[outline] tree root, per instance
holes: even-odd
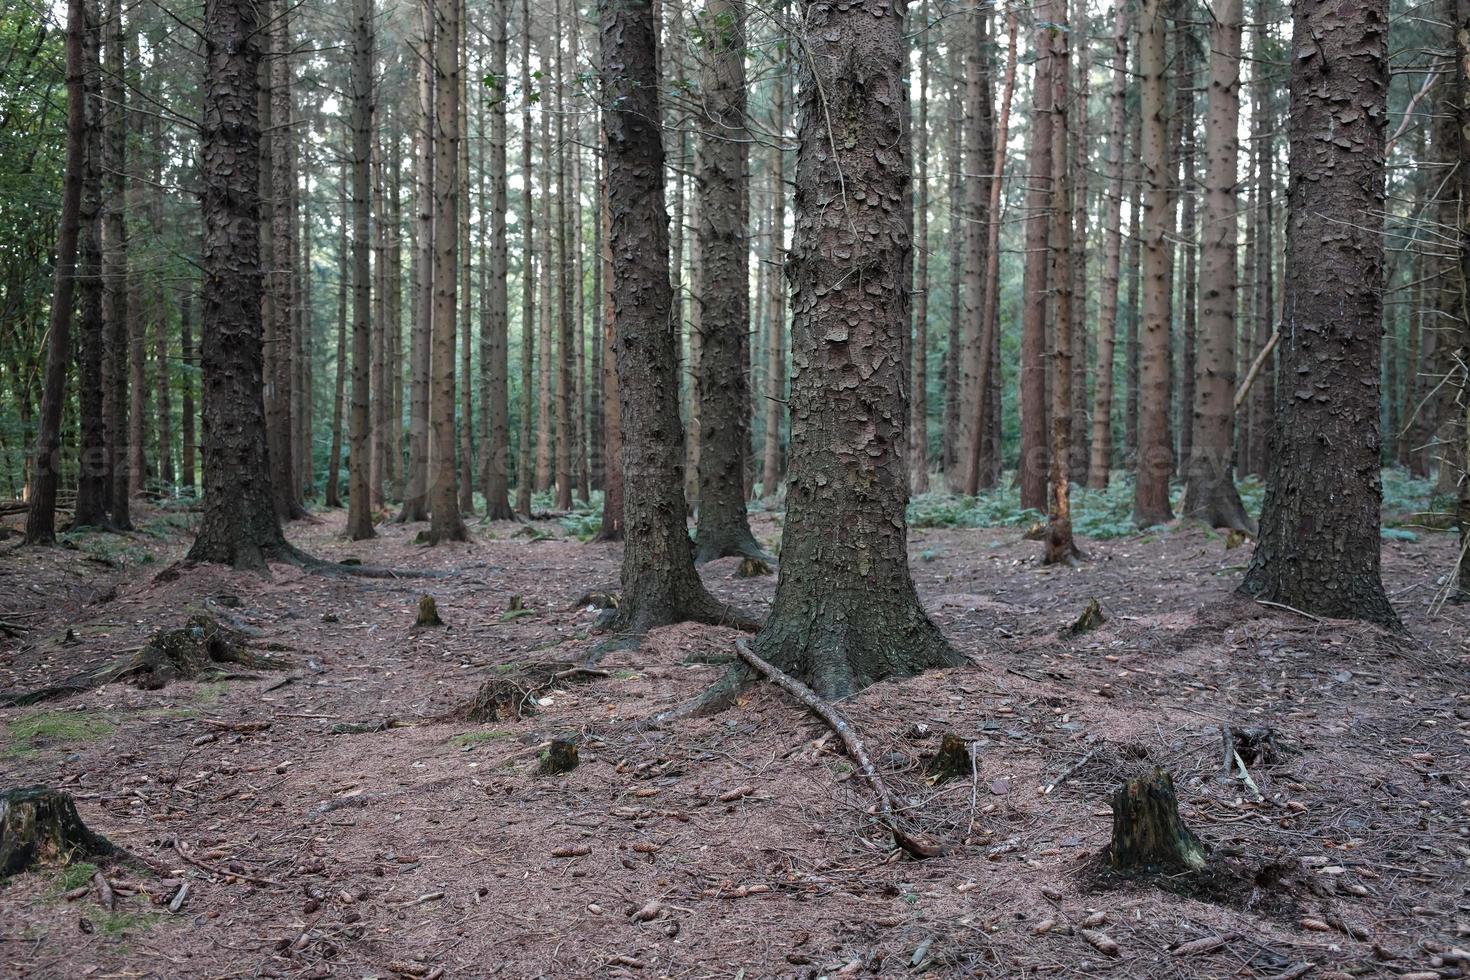
[[[935,857],[945,853],[945,848],[933,840],[904,830],[898,822],[890,792],[870,760],[860,739],[849,723],[827,702],[805,685],[757,655],[743,638],[736,641],[736,649],[743,660],[821,718],[842,739],[848,754],[876,794],[879,822],[891,835],[895,844],[916,859]]]

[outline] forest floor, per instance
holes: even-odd
[[[768,683],[752,687],[726,712],[652,731],[637,723],[696,694],[722,673],[737,633],[689,624],[655,631],[637,651],[608,654],[595,674],[553,679],[534,692],[534,715],[479,725],[453,716],[486,679],[542,677],[584,654],[596,613],[578,599],[617,584],[619,550],[570,538],[557,521],[477,526],[473,543],[428,549],[413,541],[420,527],[386,524],[372,543],[342,541],[340,512],[289,529],[293,541],[320,557],[444,575],[365,580],[276,567],[269,577],[205,567],[159,577],[188,547],[187,515],[144,509],[142,533],[74,535],[67,549],[0,548],[0,691],[28,690],[127,653],[204,608],[254,628],[285,662],[255,678],[176,682],[155,691],[117,683],[38,705],[0,708],[0,787],[45,783],[70,791],[88,825],[155,866],[103,865],[118,894],[111,913],[86,886],[91,867],[25,872],[0,885],[0,975],[12,977],[774,977],[904,975],[1189,977],[1470,976],[1469,606],[1429,612],[1437,581],[1455,561],[1453,534],[1384,542],[1384,580],[1413,638],[1263,607],[1231,596],[1249,553],[1194,525],[1084,545],[1090,558],[1076,571],[1040,566],[1040,546],[1012,528],[916,530],[910,539],[921,599],[970,665],[873,687],[842,706],[916,826],[951,849],[924,862],[897,855],[868,812],[872,796],[824,725]],[[1209,898],[1170,880],[1111,882],[1097,872],[1115,787],[1159,765],[1173,773],[1186,822],[1211,847],[1282,859],[1288,871]],[[1221,725],[1274,727],[1283,757],[1223,780]],[[755,611],[771,601],[776,578],[738,578],[731,559],[703,568],[714,593]],[[947,731],[974,743],[975,775],[930,787],[923,769]],[[535,745],[572,732],[582,764],[567,775],[538,776]],[[1095,596],[1110,621],[1079,638],[1061,635]],[[435,596],[445,628],[413,628],[420,595]],[[780,514],[755,514],[757,537],[775,546]],[[391,720],[406,727],[333,735],[334,726]],[[167,908],[181,878],[191,886],[176,913]]]

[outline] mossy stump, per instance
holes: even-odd
[[[1081,636],[1099,629],[1107,622],[1107,618],[1096,598],[1090,598],[1080,617],[1063,631],[1065,635],[1074,636]]]
[[[1172,873],[1200,871],[1207,865],[1208,849],[1189,829],[1179,816],[1177,796],[1170,773],[1156,768],[1151,775],[1131,780],[1115,792],[1112,800],[1113,818],[1112,839],[1105,852],[1105,860],[1114,870],[1124,873]]]
[[[974,773],[969,744],[959,736],[953,733],[947,733],[942,737],[940,749],[926,766],[926,779],[932,785],[938,785],[957,778],[969,777]]]
[[[504,677],[495,677],[484,682],[473,697],[456,712],[457,717],[476,723],[485,723],[514,721],[535,713],[535,706],[531,691],[514,680]]]
[[[180,629],[157,631],[118,676],[130,678],[139,688],[156,690],[177,679],[191,680],[210,677],[219,673],[221,664],[251,669],[273,669],[280,666],[279,661],[257,655],[248,648],[246,635],[223,625],[208,615],[194,615]]]
[[[578,749],[574,742],[564,739],[555,739],[541,756],[538,775],[554,775],[566,773],[575,769],[579,763]]]
[[[117,849],[104,837],[89,830],[81,820],[72,798],[66,793],[41,787],[26,787],[0,792],[0,879],[19,873],[38,863],[53,864],[69,864],[74,858],[114,854]]]
[[[445,626],[438,613],[436,600],[431,595],[424,595],[419,598],[417,616],[414,624],[414,628],[439,628]]]

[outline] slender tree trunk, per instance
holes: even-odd
[[[1033,89],[1032,133],[1028,154],[1029,179],[1027,188],[1020,377],[1021,449],[1019,480],[1022,507],[1046,511],[1049,458],[1047,444],[1046,379],[1045,346],[1046,340],[1050,182],[1052,167],[1053,90],[1044,80],[1050,77],[1052,21],[1055,17],[1054,0],[1039,0],[1036,6],[1037,34],[1034,48],[1038,52]]]
[[[1133,149],[1125,169],[1125,182],[1131,189],[1129,200],[1130,208],[1129,230],[1125,246],[1124,267],[1127,271],[1127,291],[1124,317],[1125,391],[1124,414],[1124,467],[1131,471],[1136,464],[1139,430],[1139,369],[1140,365],[1139,330],[1141,317],[1140,290],[1142,276],[1141,259],[1142,166],[1140,161],[1142,136],[1141,115],[1135,112],[1130,130],[1129,144]],[[1139,60],[1135,46],[1134,62],[1136,75]]]
[[[349,500],[346,533],[352,541],[375,537],[370,484],[370,453],[371,423],[369,408],[371,355],[370,182],[373,114],[373,71],[374,65],[373,0],[355,0],[351,86],[352,170],[352,284],[353,300],[351,398],[349,421]]]
[[[460,332],[459,342],[458,497],[458,506],[462,515],[472,515],[474,511],[474,433],[472,365],[473,313],[472,288],[472,248],[469,229],[471,208],[469,151],[470,137],[468,122],[468,48],[465,10],[460,9],[456,45],[461,64],[458,85],[457,129],[458,189],[457,225],[459,240],[459,310]],[[465,0],[451,0],[461,4]]]
[[[1170,499],[1170,480],[1174,466],[1169,434],[1170,316],[1170,268],[1167,237],[1170,198],[1167,150],[1165,24],[1162,0],[1141,0],[1139,63],[1142,89],[1142,141],[1140,145],[1143,174],[1142,242],[1144,251],[1142,271],[1143,313],[1139,387],[1139,436],[1133,517],[1139,528],[1168,522],[1173,517]]]
[[[432,0],[419,0],[420,31],[413,57],[419,85],[415,132],[415,179],[416,239],[413,260],[415,271],[412,321],[410,329],[410,410],[409,453],[403,502],[397,519],[401,522],[421,522],[429,518],[429,485],[430,443],[429,438],[431,335],[434,299],[433,264],[435,180],[434,165],[435,128],[433,123],[436,81],[432,62],[435,26]]]
[[[185,369],[180,381],[181,393],[181,419],[182,465],[180,476],[180,485],[189,496],[195,496],[198,484],[197,443],[194,390],[194,374],[197,361],[194,344],[193,303],[193,284],[185,284],[180,297],[181,347],[181,361]]]
[[[535,251],[534,228],[535,217],[532,182],[532,123],[530,89],[531,28],[529,0],[521,0],[521,19],[520,86],[522,95],[521,136],[521,161],[522,207],[519,224],[521,231],[521,275],[522,295],[521,338],[521,399],[515,512],[529,519],[532,508],[532,433],[531,410],[533,394],[535,354]]]
[[[968,11],[970,29],[965,51],[965,154],[964,320],[961,332],[960,376],[961,392],[960,422],[965,468],[964,492],[973,496],[978,490],[988,391],[980,386],[989,363],[989,349],[982,342],[984,312],[987,306],[985,271],[987,266],[989,187],[991,161],[985,152],[989,139],[990,117],[984,77],[990,63],[983,50],[987,42],[989,10],[978,5]]]
[[[700,352],[696,376],[701,431],[698,477],[697,563],[733,555],[766,557],[749,528],[745,505],[744,482],[749,423],[748,338],[750,318],[747,168],[749,135],[746,121],[745,30],[743,7],[731,0],[708,0],[698,34],[703,38],[702,106],[697,186],[699,199],[696,249],[699,253],[700,287],[694,294],[700,313]]]
[[[1210,71],[1206,133],[1206,205],[1202,244],[1202,339],[1193,407],[1194,437],[1189,465],[1183,513],[1216,526],[1254,532],[1254,524],[1246,514],[1234,484],[1233,465],[1237,287],[1238,145],[1240,62],[1243,11],[1241,0],[1214,0],[1210,34]]]
[[[625,541],[622,574],[622,597],[613,628],[634,634],[677,621],[728,622],[733,614],[710,596],[695,573],[686,527],[675,352],[677,344],[669,268],[668,216],[663,191],[664,165],[654,20],[650,0],[600,0],[604,114],[607,140],[609,233],[613,267],[611,282],[622,427],[624,472],[634,476],[624,484]]]
[[[791,481],[775,605],[755,644],[760,657],[807,681],[822,697],[839,698],[881,679],[957,662],[958,657],[919,605],[907,566],[905,506],[908,500],[904,342],[910,323],[906,273],[911,243],[902,209],[864,204],[899,200],[909,182],[901,90],[907,51],[900,6],[840,8],[815,2],[805,4],[806,51],[797,61],[799,104],[796,217],[789,276],[793,289],[792,355],[798,365],[792,389]],[[841,212],[868,222],[857,235]],[[838,220],[825,220],[835,206]]]
[[[1072,439],[1073,331],[1072,208],[1070,170],[1072,152],[1069,114],[1071,69],[1067,24],[1069,0],[1061,0],[1056,9],[1057,26],[1050,36],[1051,51],[1045,62],[1051,78],[1037,77],[1037,83],[1051,86],[1052,138],[1051,226],[1049,244],[1054,322],[1053,333],[1050,475],[1050,503],[1043,561],[1047,564],[1073,563],[1079,553],[1073,537],[1070,513],[1070,475]]]
[[[388,447],[388,411],[389,407],[386,305],[387,281],[385,264],[386,246],[384,155],[382,134],[373,134],[370,154],[371,182],[371,300],[369,372],[369,498],[374,511],[384,505]]]
[[[911,381],[912,403],[909,427],[911,452],[910,473],[913,492],[919,495],[929,491],[929,471],[927,425],[927,384],[929,264],[930,250],[928,227],[929,193],[929,145],[928,96],[930,69],[930,17],[928,0],[923,0],[918,24],[919,44],[918,58],[919,64],[918,115],[914,145],[915,188],[914,193],[915,233],[913,291],[913,318],[911,356]]]
[[[556,233],[555,238],[557,278],[557,341],[555,409],[556,438],[555,451],[555,505],[558,510],[569,510],[572,504],[573,452],[575,441],[572,418],[574,354],[572,312],[572,264],[576,257],[571,254],[571,231],[569,218],[568,157],[565,123],[565,86],[562,35],[567,27],[563,14],[563,0],[554,0],[555,23],[553,92],[555,97],[555,139]]]
[[[175,490],[176,477],[172,462],[173,431],[172,426],[171,371],[169,360],[169,336],[167,328],[167,318],[162,309],[156,325],[154,341],[155,345],[154,356],[156,379],[155,409],[157,414],[157,446],[158,476],[161,492],[172,494]]]
[[[295,519],[304,516],[293,468],[293,449],[291,436],[292,374],[292,326],[295,313],[291,285],[293,278],[292,251],[293,225],[289,198],[295,178],[291,165],[291,74],[289,58],[289,30],[290,4],[284,0],[272,0],[269,29],[272,56],[269,63],[270,81],[271,129],[269,133],[271,177],[270,226],[271,247],[265,287],[271,298],[270,308],[272,345],[270,357],[268,435],[271,449],[272,475],[278,511],[283,519]]]
[[[1198,246],[1196,176],[1197,145],[1195,119],[1195,41],[1192,25],[1183,19],[1187,0],[1173,0],[1176,29],[1174,112],[1173,125],[1177,135],[1171,139],[1178,165],[1174,196],[1178,201],[1178,234],[1169,238],[1179,242],[1170,266],[1178,269],[1179,319],[1181,326],[1177,382],[1173,387],[1178,393],[1178,452],[1174,458],[1176,467],[1186,467],[1192,456],[1193,430],[1193,408],[1195,396],[1197,327],[1197,262]]]
[[[1108,150],[1105,173],[1104,254],[1099,310],[1097,350],[1088,487],[1106,490],[1110,481],[1113,448],[1112,431],[1116,333],[1118,315],[1122,240],[1123,161],[1125,156],[1128,34],[1129,29],[1128,4],[1125,0],[1116,0],[1113,42],[1113,63]]]
[[[1275,165],[1277,116],[1274,89],[1279,80],[1272,77],[1267,45],[1272,0],[1257,0],[1254,37],[1256,52],[1253,68],[1254,110],[1253,123],[1257,170],[1257,248],[1259,271],[1254,298],[1254,349],[1264,350],[1276,326],[1277,302],[1275,285],[1276,197]],[[1256,433],[1247,472],[1264,478],[1269,472],[1271,457],[1270,435],[1274,428],[1276,379],[1278,354],[1271,354],[1263,367],[1259,381],[1253,386],[1248,402],[1252,429]]]
[[[436,19],[433,67],[436,77],[435,100],[435,168],[432,353],[431,358],[430,469],[429,487],[431,518],[429,542],[466,541],[469,535],[459,513],[455,451],[456,392],[455,388],[458,240],[459,148],[458,112],[460,71],[458,33],[461,0],[432,0]]]
[[[1458,133],[1457,189],[1460,201],[1458,250],[1460,297],[1458,312],[1460,323],[1458,360],[1462,366],[1459,383],[1459,447],[1460,471],[1457,475],[1457,524],[1461,556],[1458,564],[1456,593],[1461,601],[1470,600],[1470,562],[1465,555],[1470,545],[1470,478],[1466,471],[1470,466],[1470,379],[1464,366],[1470,364],[1470,307],[1466,298],[1466,289],[1470,287],[1470,214],[1466,211],[1470,202],[1470,0],[1455,0],[1454,21],[1456,44],[1456,84],[1455,111]]]
[[[772,96],[772,116],[775,145],[772,155],[771,185],[772,189],[770,276],[772,284],[768,291],[770,328],[767,349],[767,388],[764,409],[764,444],[761,485],[766,497],[777,497],[782,484],[784,456],[782,449],[782,420],[786,413],[786,359],[785,355],[786,299],[784,284],[786,201],[785,169],[786,99],[788,78],[784,71],[775,78]]]
[[[252,0],[206,0],[204,23],[206,53],[202,143],[201,192],[204,216],[202,326],[204,513],[188,559],[264,571],[269,559],[301,561],[305,557],[285,542],[276,512],[262,394],[262,293],[258,94],[261,38],[260,6]]]
[[[110,472],[104,406],[103,367],[105,356],[105,326],[102,315],[102,197],[103,177],[102,143],[103,129],[102,78],[100,60],[101,32],[100,4],[91,0],[84,5],[86,27],[83,40],[85,104],[84,108],[85,148],[82,197],[80,207],[80,316],[78,336],[79,478],[72,527],[102,527],[108,524],[107,505]],[[186,443],[184,460],[191,462],[190,448]],[[189,357],[189,344],[186,337],[184,356]],[[191,420],[185,415],[186,435]],[[189,388],[185,386],[186,409]],[[186,477],[193,471],[186,467]]]
[[[112,516],[111,525],[115,530],[130,530],[131,455],[129,449],[129,402],[128,341],[129,306],[128,241],[125,217],[127,190],[127,124],[123,11],[121,0],[109,0],[104,43],[106,52],[104,165],[105,179],[103,225],[104,251],[102,312],[107,340],[104,368],[104,410],[111,461],[111,476],[108,500]]]
[[[553,353],[555,345],[555,323],[552,304],[553,268],[553,245],[552,202],[554,179],[553,150],[550,125],[551,109],[547,102],[547,81],[543,79],[538,113],[540,125],[540,168],[539,177],[541,238],[540,243],[540,342],[538,350],[536,421],[536,452],[535,491],[542,492],[553,486],[554,440],[559,434],[553,435]],[[547,30],[539,40],[539,64],[545,66],[551,63],[550,40],[551,30]]]
[[[340,208],[338,246],[338,266],[336,364],[330,449],[328,458],[325,503],[327,507],[340,508],[342,504],[339,487],[343,429],[344,399],[346,388],[348,350],[347,313],[350,272],[347,231],[350,207],[347,192],[351,176],[348,163],[344,160],[340,178]]]
[[[497,84],[481,94],[490,101],[490,138],[489,142],[490,220],[488,308],[483,313],[488,342],[482,345],[482,370],[487,378],[486,403],[481,409],[488,421],[482,452],[484,461],[482,480],[486,503],[486,520],[503,520],[513,518],[508,496],[509,462],[508,369],[507,132],[506,107],[507,54],[511,0],[496,0],[491,21],[491,72]]]
[[[77,273],[77,262],[87,138],[85,81],[87,73],[85,46],[87,20],[83,0],[68,0],[64,45],[67,109],[62,203],[58,236],[45,375],[32,488],[24,538],[26,545],[54,544],[56,499],[61,465],[61,429],[67,369],[71,360],[71,324]]]
[[[963,249],[955,246],[965,240],[964,212],[961,202],[964,195],[964,162],[965,155],[962,107],[963,78],[959,72],[951,72],[952,81],[947,94],[947,120],[949,135],[946,150],[946,168],[950,175],[946,199],[950,219],[948,231],[949,277],[948,313],[943,367],[944,415],[941,453],[945,487],[951,492],[963,492],[966,466],[961,464],[962,447],[960,409],[960,326],[962,317]],[[951,29],[955,34],[950,41],[951,46],[962,46],[967,23],[963,17],[953,17]]]
[[[1074,64],[1076,110],[1071,116],[1073,129],[1071,175],[1072,233],[1072,379],[1070,412],[1072,417],[1069,470],[1073,484],[1086,485],[1090,462],[1088,412],[1089,325],[1092,321],[1088,315],[1088,209],[1090,190],[1090,137],[1089,118],[1091,63],[1090,43],[1091,27],[1086,3],[1080,0],[1074,5],[1071,34],[1076,40]]]
[[[1384,213],[1388,11],[1386,0],[1364,0],[1347,13],[1330,0],[1295,0],[1291,67],[1290,168],[1284,320],[1293,326],[1281,342],[1282,374],[1292,389],[1278,409],[1271,474],[1263,507],[1260,537],[1240,590],[1255,598],[1284,604],[1315,616],[1366,620],[1401,630],[1380,578],[1379,382],[1384,246],[1380,228],[1365,223],[1364,216]],[[1323,142],[1321,132],[1340,133],[1336,141]],[[1320,289],[1324,281],[1336,284],[1330,293]]]
[[[614,542],[624,540],[624,486],[623,447],[616,339],[616,325],[611,220],[606,179],[598,182],[599,220],[602,226],[602,250],[598,258],[602,265],[602,335],[599,342],[603,348],[602,367],[602,383],[604,434],[604,502],[601,527],[597,537],[597,541]],[[603,160],[607,158],[605,127],[600,133]]]

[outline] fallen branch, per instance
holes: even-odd
[[[1254,360],[1235,394],[1233,403],[1235,411],[1239,410],[1266,361],[1279,342],[1281,336],[1279,326],[1273,333],[1261,351]]]
[[[173,839],[173,848],[184,861],[207,872],[224,877],[232,877],[255,884],[270,887],[286,887],[283,883],[267,878],[253,876],[249,874],[209,864],[193,856],[187,847],[177,838]]]
[[[939,856],[945,849],[935,842],[906,832],[898,824],[890,792],[870,760],[860,739],[849,723],[827,702],[804,684],[757,655],[742,637],[736,640],[736,649],[742,659],[822,719],[843,741],[848,753],[877,796],[879,822],[891,834],[896,845],[917,859]]]

